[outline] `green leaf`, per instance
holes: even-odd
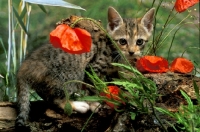
[[[135,120],[136,114],[137,113],[131,112],[130,111],[131,119],[131,120]]]
[[[199,87],[197,85],[195,80],[193,80],[193,84],[195,92],[197,99],[200,99],[199,91]]]
[[[72,107],[69,101],[67,101],[67,103],[65,105],[64,109],[64,113],[68,115],[71,115],[73,111]]]
[[[22,0],[29,3],[42,5],[55,6],[59,6],[69,8],[77,9],[86,10],[84,9],[79,6],[66,2],[62,0]]]
[[[167,60],[169,60],[170,51],[175,38],[176,34],[181,27],[181,25],[175,32],[171,41],[171,42],[168,52]]]
[[[66,88],[65,90],[64,88],[66,99],[69,100],[70,96]]]
[[[3,48],[4,52],[6,56],[7,59],[7,53],[6,49],[2,40],[2,38],[0,38],[0,42]]]
[[[101,88],[106,88],[107,87],[105,83],[105,82],[102,81],[97,75],[92,68],[91,66],[90,71],[91,72],[85,71],[87,75],[91,80],[93,83],[93,84],[97,90],[101,91],[103,89]]]
[[[47,11],[43,5],[38,5],[43,12],[47,14]]]
[[[25,26],[22,20],[14,7],[13,6],[13,11],[15,15],[20,26],[26,34],[28,34]]]
[[[24,7],[20,15],[20,18],[23,19],[25,15],[27,12],[27,11],[26,7]]]
[[[9,96],[6,94],[4,94],[3,99],[3,101],[9,101]]]
[[[0,73],[3,77],[4,78],[5,78],[7,73],[6,66],[2,64],[4,63],[0,63]]]
[[[153,107],[160,112],[168,115],[174,118],[175,118],[175,115],[171,112],[162,108],[158,107]]]
[[[138,84],[134,83],[122,80],[115,80],[117,81],[108,82],[108,84],[113,84],[117,85],[122,86],[127,90],[128,90],[131,95],[134,95],[135,93],[135,89],[142,90],[140,89],[144,89]]]
[[[1,75],[0,73],[0,78],[5,78]]]
[[[94,96],[85,96],[78,99],[78,100],[91,101],[91,102],[96,101],[102,101],[108,99],[106,97]]]
[[[114,104],[116,106],[118,106],[122,103],[120,101],[110,98],[109,98],[102,96],[85,96],[78,99],[80,101],[84,101],[95,102],[104,101]]]
[[[116,63],[112,63],[113,66],[117,66],[125,69],[134,73],[138,73],[136,74],[143,76],[138,70],[130,66],[124,65],[125,64]]]
[[[166,123],[170,126],[177,132],[178,132],[178,131],[174,125],[175,124],[171,124],[169,121],[165,120]]]
[[[188,108],[193,111],[194,110],[194,106],[190,98],[186,93],[181,90],[180,91],[182,95],[183,95],[186,100],[188,104]]]

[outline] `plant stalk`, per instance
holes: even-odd
[[[13,28],[12,25],[13,27],[12,21],[13,23],[12,18],[12,0],[8,0],[8,53],[7,58],[8,56],[7,61],[7,67],[6,82],[7,87],[8,85],[8,81],[9,83],[8,79],[10,75],[11,62],[11,58],[12,44],[12,32]]]

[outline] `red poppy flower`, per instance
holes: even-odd
[[[184,58],[178,57],[180,58],[177,58],[172,62],[170,70],[173,72],[186,73],[187,73],[191,72],[194,68],[194,66],[192,62]]]
[[[185,10],[199,2],[199,0],[176,0],[175,7],[176,11],[180,13],[181,12],[185,11]]]
[[[90,52],[91,44],[92,42],[90,33],[83,29],[77,28],[72,29],[72,28],[65,24],[60,24],[62,25],[58,25],[55,30],[53,30],[50,34],[50,41],[52,45],[56,48],[60,48],[66,52],[68,52],[74,54],[79,54],[87,52]]]
[[[107,98],[116,100],[121,101],[118,95],[120,91],[120,89],[116,86],[108,86],[108,91],[104,91],[106,92],[104,93],[99,94],[102,96],[106,96]],[[116,106],[112,103],[108,102],[105,103],[112,108],[113,108]]]
[[[138,59],[136,63],[136,67],[140,72],[144,73],[145,72],[151,72],[158,73],[167,72],[168,70],[168,61],[165,59],[161,57],[155,56],[145,56],[143,58],[142,56],[139,60]]]

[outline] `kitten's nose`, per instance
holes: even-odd
[[[132,56],[134,53],[135,52],[131,52],[130,50],[129,54]]]

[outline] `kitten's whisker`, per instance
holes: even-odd
[[[121,58],[121,55],[118,53],[113,60],[114,62],[118,62]]]

